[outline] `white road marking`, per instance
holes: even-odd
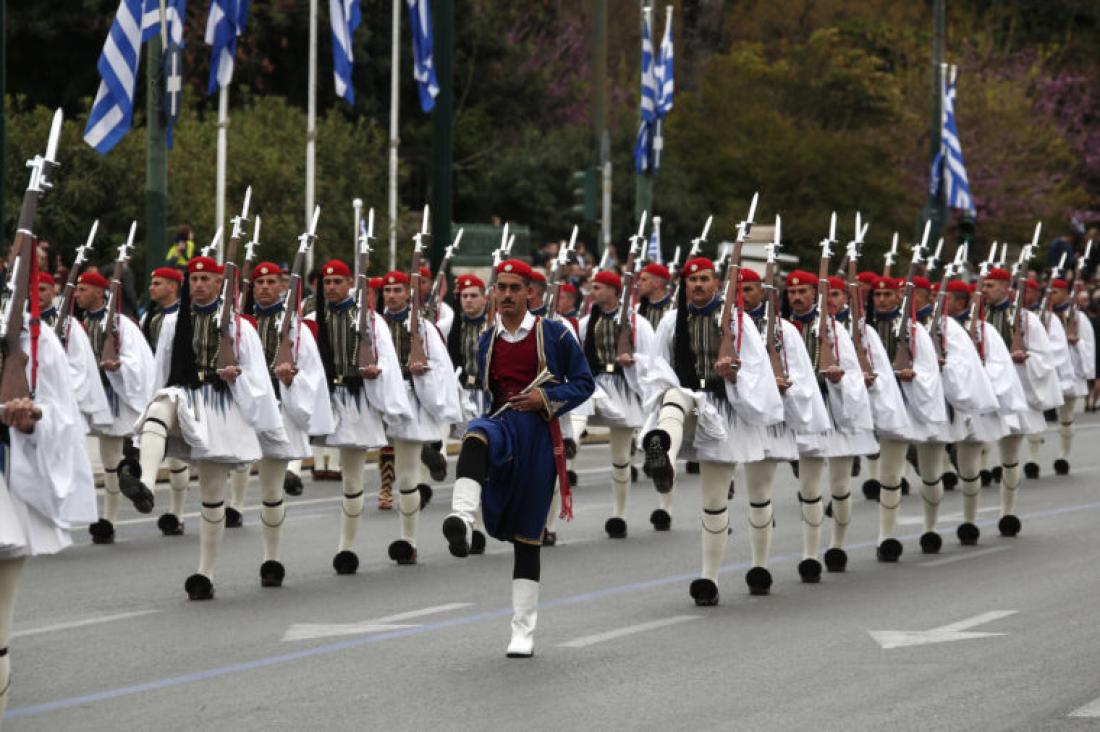
[[[1011,549],[1013,547],[1007,546],[998,546],[972,551],[962,554],[933,560],[920,563],[916,566],[925,567],[936,567],[987,555]]]
[[[1016,614],[1018,611],[1001,611],[988,612],[926,631],[868,631],[871,636],[884,649],[907,647],[972,639],[985,638],[1005,635],[1005,633],[977,632],[966,632],[971,628]]]
[[[572,648],[581,648],[631,635],[648,631],[685,622],[700,619],[700,615],[680,615],[658,620],[620,628],[605,632],[581,637],[558,645],[559,647]]]
[[[10,634],[12,638],[23,637],[83,627],[98,624],[133,618],[153,614],[161,611],[156,609],[143,610],[109,615],[84,619],[15,631]]]
[[[1068,717],[1087,718],[1100,718],[1100,697],[1087,704],[1075,710],[1068,715]]]
[[[961,512],[955,512],[953,513],[946,513],[938,515],[938,525],[949,525],[963,522],[963,517]],[[923,525],[923,516],[919,515],[907,515],[898,517],[897,524],[900,526],[919,525]],[[1000,511],[1000,506],[989,506],[978,509],[978,513],[988,513]]]
[[[281,638],[282,642],[314,639],[337,636],[369,634],[416,627],[418,624],[407,624],[399,622],[435,614],[472,607],[473,603],[450,603],[441,605],[409,611],[371,620],[354,623],[323,624],[301,623],[290,626]]]

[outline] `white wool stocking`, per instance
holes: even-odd
[[[773,530],[773,515],[772,492],[776,461],[766,460],[745,464],[745,470],[749,503],[748,520],[750,531],[751,562],[754,567],[767,567]]]
[[[228,505],[236,510],[240,511],[243,507],[252,465],[252,463],[234,467],[230,472],[230,496]]]
[[[728,504],[728,494],[729,484],[733,477],[735,465],[722,463],[702,462],[700,466],[703,506],[702,533],[702,577],[717,582],[718,573],[726,551],[729,525]]]
[[[401,538],[415,547],[420,505],[420,494],[417,486],[421,479],[421,471],[422,465],[420,459],[422,444],[418,442],[409,442],[401,440],[394,440],[395,487],[398,492],[397,506],[401,524]]]
[[[185,496],[189,487],[190,469],[186,462],[170,457],[166,462],[169,470],[170,494],[170,512],[178,517],[182,515]]]
[[[921,491],[923,508],[924,532],[934,531],[937,523],[939,508],[943,498],[944,490],[942,481],[944,448],[943,443],[934,442],[917,444],[918,472],[922,482]]]
[[[21,557],[14,559],[0,559],[0,650],[3,654],[0,658],[0,722],[2,722],[9,694],[11,677],[10,670],[11,666],[9,644],[15,604],[18,579],[26,559]]]
[[[1056,409],[1059,423],[1059,458],[1068,460],[1072,448],[1073,436],[1073,425],[1077,399],[1075,396],[1066,396],[1064,404]]]
[[[611,516],[620,518],[624,518],[630,489],[631,473],[631,459],[630,452],[633,439],[633,430],[628,428],[614,428],[610,428],[610,448],[612,469],[613,508]]]
[[[225,503],[226,485],[228,481],[228,465],[204,461],[196,461],[196,468],[198,472],[201,501],[200,544],[200,556],[198,573],[212,579],[214,567],[220,550],[225,530]]]
[[[880,441],[880,451],[879,468],[881,488],[879,498],[879,544],[895,535],[897,511],[901,501],[901,480],[906,464],[907,442],[885,438]]]
[[[1010,435],[1001,439],[999,443],[1003,474],[1000,492],[1002,505],[1001,516],[1013,514],[1017,490],[1020,482],[1019,452],[1023,437],[1019,435]]]
[[[341,505],[340,539],[338,551],[350,551],[354,544],[364,505],[364,470],[367,454],[366,449],[356,448],[339,448],[340,460],[343,467],[342,476],[343,495]]]
[[[147,407],[146,416],[138,439],[140,455],[139,461],[141,468],[141,482],[152,491],[155,487],[156,477],[160,466],[164,459],[166,440],[169,432],[176,429],[178,424],[175,404],[166,398],[157,398]]]
[[[278,561],[280,556],[279,552],[282,529],[286,512],[284,490],[284,478],[287,467],[287,460],[264,459],[259,462],[259,478],[262,496],[262,506],[260,514],[262,529],[265,561],[271,560]]]
[[[980,472],[983,457],[987,452],[987,443],[957,443],[957,449],[958,472],[963,500],[963,523],[976,523],[979,499],[981,491]]]
[[[854,457],[836,457],[828,459],[830,497],[833,517],[830,548],[844,549],[846,541],[846,534],[851,521],[851,499],[850,486],[852,465],[854,461]]]
[[[118,476],[118,466],[123,458],[123,437],[98,436],[101,461],[105,472],[105,483],[103,517],[113,524],[117,519],[118,510],[120,501],[120,490]]]

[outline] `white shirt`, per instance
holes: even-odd
[[[514,334],[505,328],[500,314],[496,314],[496,330],[495,335],[498,335],[508,342],[514,344],[523,340],[532,330],[536,321],[536,316],[528,311]]]

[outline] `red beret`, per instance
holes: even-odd
[[[971,286],[963,280],[959,279],[953,279],[948,282],[947,287],[948,293],[971,294]]]
[[[485,290],[485,284],[481,279],[474,275],[470,274],[466,274],[459,277],[456,282],[456,291],[459,292],[471,287],[475,287],[481,290]]]
[[[614,272],[608,270],[604,270],[595,274],[593,278],[593,282],[597,282],[614,288],[618,291],[621,291],[622,287],[622,281],[620,276]]]
[[[1036,279],[1032,278],[1028,278],[1025,283],[1027,289],[1038,290],[1042,289],[1041,288],[1040,284]]]
[[[386,273],[383,277],[384,286],[400,284],[408,285],[410,282],[410,278],[408,274],[402,271],[396,270]]]
[[[189,261],[187,267],[188,273],[202,272],[204,273],[221,274],[223,269],[212,257],[201,255],[193,258]]]
[[[576,293],[577,291],[576,287],[569,283],[562,283],[560,286],[560,291],[565,292]]]
[[[510,259],[502,262],[496,267],[496,271],[501,274],[514,274],[529,280],[532,278],[533,273],[530,265],[520,260],[514,259]]]
[[[1050,286],[1051,288],[1060,289],[1064,289],[1068,290],[1069,286],[1067,280],[1060,278],[1058,278],[1051,281]]]
[[[56,284],[55,280],[52,275],[46,272],[39,272],[37,282],[39,285],[44,284],[55,286]]]
[[[384,284],[384,279],[381,277],[371,277],[368,281],[368,287],[372,289],[379,290],[383,288]]]
[[[531,281],[541,283],[545,285],[547,281],[545,275],[540,271],[536,270],[532,268],[529,278]]]
[[[872,286],[873,290],[878,291],[886,290],[887,291],[895,291],[904,286],[904,280],[887,277],[877,277]]]
[[[668,268],[658,263],[648,263],[641,271],[661,278],[667,280],[671,280],[671,274]]]
[[[256,265],[253,270],[253,278],[264,276],[280,276],[285,274],[279,265],[274,263],[265,261]]]
[[[151,277],[165,279],[174,281],[178,283],[182,283],[183,277],[182,272],[176,268],[170,267],[161,267],[154,270]]]
[[[715,271],[715,265],[711,260],[705,257],[696,257],[687,261],[684,266],[683,271],[686,275],[694,274],[706,270]]]
[[[830,290],[846,290],[847,285],[844,279],[838,276],[833,275],[828,277],[829,286]]]
[[[873,286],[876,281],[880,276],[875,273],[870,271],[864,271],[857,274],[857,281],[862,284],[870,286]]]
[[[350,278],[352,274],[350,267],[344,262],[338,259],[332,259],[325,263],[321,268],[322,276],[333,276],[346,277]]]
[[[109,281],[102,275],[97,272],[89,271],[81,275],[78,279],[78,284],[83,284],[104,289],[111,287]]]
[[[912,282],[915,289],[931,289],[931,283],[925,276],[915,275],[912,278]]]
[[[754,282],[759,283],[761,280],[760,275],[754,270],[746,268],[742,268],[739,272],[739,279],[742,283],[749,282]]]
[[[1009,271],[1003,268],[993,268],[986,274],[986,279],[998,281],[1011,281],[1011,275]]]
[[[796,286],[809,285],[817,287],[818,282],[818,276],[805,270],[793,270],[788,276],[786,282],[787,287]]]
[[[419,274],[422,278],[430,280],[432,276],[431,270],[427,267],[421,266],[418,271]]]

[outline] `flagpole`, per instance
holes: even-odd
[[[310,0],[309,11],[309,36],[307,122],[306,149],[305,215],[305,230],[309,231],[314,209],[315,189],[315,161],[316,115],[317,67],[317,0]],[[309,273],[313,268],[313,248],[306,251],[305,269]]]
[[[396,249],[398,202],[397,180],[398,172],[399,122],[400,42],[400,18],[402,0],[392,0],[391,78],[389,147],[388,194],[389,238],[389,271],[396,270]]]
[[[166,70],[163,64],[163,54],[168,45],[166,25],[166,10],[164,0],[159,3],[160,21],[160,33],[146,43],[146,73],[147,163],[145,197],[146,245],[142,259],[146,273],[164,261],[166,252],[166,194],[167,188],[166,133],[164,119],[164,89],[162,81]]]
[[[651,167],[647,167],[646,171],[636,172],[635,215],[635,221],[640,220],[643,211],[652,210],[653,187],[653,176]],[[643,34],[647,21],[647,14],[651,17],[652,9],[647,0],[641,0],[641,25]],[[656,47],[653,47],[653,62],[655,65],[657,56]],[[652,22],[648,22],[649,27],[652,28]],[[639,120],[643,119],[640,112]]]
[[[216,174],[216,219],[214,230],[223,229],[225,221],[227,130],[229,124],[228,111],[228,83],[220,88],[219,93]],[[224,241],[226,237],[222,236],[219,240],[216,253],[219,263],[224,259]]]

